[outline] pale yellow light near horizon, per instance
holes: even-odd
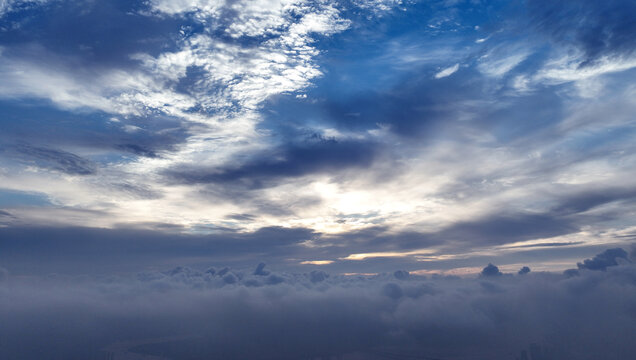
[[[332,260],[306,260],[308,261],[304,261],[300,262],[300,264],[305,265],[328,265],[334,263],[334,261]]]
[[[432,254],[438,250],[430,249],[421,249],[419,250],[410,251],[402,252],[381,252],[363,253],[351,254],[346,257],[340,258],[340,260],[365,260],[371,258],[378,258],[385,257],[383,258],[398,257],[404,257],[417,255]]]

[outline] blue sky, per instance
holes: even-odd
[[[633,5],[627,1],[400,1],[396,0],[314,1],[305,0],[215,1],[193,0],[113,1],[1,1],[0,7],[0,200],[3,253],[26,251],[40,258],[51,247],[70,255],[61,262],[82,270],[86,257],[103,258],[104,265],[121,254],[111,241],[155,253],[158,263],[170,263],[174,248],[190,249],[172,262],[251,264],[262,260],[296,271],[321,266],[332,271],[375,273],[400,268],[423,272],[477,273],[485,263],[495,261],[508,270],[525,265],[557,272],[608,247],[629,247],[635,235],[634,132],[636,58],[634,42]],[[51,239],[18,248],[6,241],[11,236],[40,237],[39,233],[59,233],[59,238],[84,236],[101,243],[99,256],[70,242]],[[173,242],[164,253],[139,239],[147,237]],[[3,257],[5,265],[29,269],[30,265]],[[150,257],[139,269],[155,265]],[[272,246],[268,239],[284,239]]]
[[[57,359],[290,360],[321,359],[358,360],[405,359],[482,360],[630,360],[636,358],[636,220],[636,2],[625,0],[523,0],[0,0],[0,359]]]

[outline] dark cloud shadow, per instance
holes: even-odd
[[[315,136],[300,144],[292,143],[281,146],[263,154],[250,157],[246,162],[235,167],[229,166],[214,169],[185,167],[176,167],[165,172],[166,176],[174,182],[188,184],[223,184],[227,186],[238,186],[242,188],[255,189],[270,187],[287,178],[293,178],[318,173],[331,173],[343,170],[367,167],[371,165],[378,151],[378,143],[362,141],[326,139],[319,136]]]
[[[43,102],[16,102],[0,101],[0,125],[3,130],[0,134],[0,147],[12,148],[22,153],[51,162],[55,156],[43,149],[56,150],[68,148],[83,148],[115,153],[149,157],[157,157],[161,152],[174,150],[176,145],[185,141],[189,135],[188,130],[179,120],[164,116],[154,116],[151,122],[144,118],[131,117],[125,120],[125,124],[139,125],[144,129],[134,132],[125,131],[124,123],[111,121],[112,115],[96,112],[68,112],[53,108]]]
[[[27,165],[34,165],[41,168],[53,170],[72,175],[93,175],[96,171],[96,167],[94,163],[87,159],[66,151],[55,149],[31,146],[22,144],[4,149],[0,148],[0,152],[19,160]]]
[[[309,229],[299,228],[265,227],[249,233],[240,233],[228,230],[217,229],[218,234],[206,235],[196,235],[180,234],[178,227],[161,227],[157,230],[149,230],[129,228],[106,229],[73,227],[0,227],[0,263],[9,265],[19,271],[42,273],[56,272],[83,273],[95,273],[131,269],[141,270],[145,267],[177,261],[198,261],[202,258],[224,260],[227,264],[242,263],[247,259],[264,258],[281,260],[302,250],[300,244],[319,235]],[[157,229],[157,224],[149,224]]]

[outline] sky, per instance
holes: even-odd
[[[628,0],[107,0],[0,0],[0,314],[11,318],[0,327],[0,355],[25,359],[115,358],[131,360],[143,355],[177,359],[362,358],[510,359],[515,360],[630,358],[636,350],[624,334],[634,330],[636,282],[636,50],[636,3]],[[33,338],[54,338],[38,348]],[[580,330],[563,330],[575,322]],[[224,310],[209,311],[208,303]]]

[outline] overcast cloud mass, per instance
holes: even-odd
[[[0,359],[488,359],[634,359],[636,323],[636,140],[636,2],[625,0],[522,0],[0,0]]]

